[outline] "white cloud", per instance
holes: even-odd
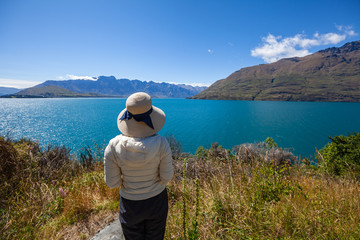
[[[189,85],[195,87],[208,87],[212,84],[210,83],[194,83],[196,82],[192,83],[184,83],[170,82],[166,82],[166,83],[178,85]],[[154,81],[152,82],[159,83],[164,83],[162,82]],[[148,80],[147,82],[149,82]]]
[[[349,36],[356,36],[357,34],[353,29],[352,31],[352,26],[334,25],[336,26],[336,27],[339,31],[343,31]]]
[[[309,40],[304,41],[300,41],[301,39],[301,35],[297,35],[291,38],[286,38],[284,39],[280,36],[275,36],[270,34],[265,38],[263,38],[264,45],[255,49],[251,51],[251,55],[255,57],[260,57],[266,62],[274,62],[282,58],[298,56],[305,56],[311,53],[304,48],[312,44]],[[295,46],[297,45],[302,46],[302,49],[296,49]]]
[[[323,45],[336,44],[340,42],[345,40],[347,36],[346,34],[328,33],[326,34],[321,35],[317,34],[316,36],[318,36],[318,40],[316,45]]]
[[[353,30],[348,30],[346,33],[350,36],[357,36],[358,34]]]
[[[206,50],[209,52],[207,53],[213,54],[215,52],[211,49]]]
[[[79,80],[77,79],[86,80],[92,80],[96,81],[97,79],[96,77],[82,76],[78,76],[70,74],[66,74],[65,78],[64,76],[59,76],[58,79],[61,80]]]
[[[20,88],[25,88],[32,87],[41,83],[43,82],[31,81],[24,80],[12,79],[0,79],[0,86],[5,87]]]
[[[262,38],[263,45],[252,50],[251,51],[251,55],[255,57],[261,57],[265,62],[269,63],[274,62],[278,60],[283,58],[296,57],[302,57],[311,54],[309,50],[311,47],[325,45],[335,44],[339,43],[344,40],[348,37],[357,35],[350,26],[335,26],[341,33],[329,33],[323,34],[315,33],[312,38],[306,38],[306,34],[298,34],[292,37],[283,38],[282,36],[275,36],[269,33],[267,37]]]
[[[212,84],[206,83],[184,83],[184,84],[193,86],[194,87],[208,87]]]

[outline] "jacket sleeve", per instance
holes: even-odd
[[[104,154],[104,165],[105,181],[107,185],[111,188],[115,188],[120,186],[122,185],[121,172],[121,168],[119,167],[115,158],[113,148],[111,142],[110,142],[108,146],[106,148]]]
[[[168,142],[164,137],[163,139],[161,149],[161,154],[159,170],[160,177],[161,181],[165,184],[171,180],[174,174],[173,165],[172,153]]]

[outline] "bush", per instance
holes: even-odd
[[[238,161],[241,161],[251,163],[272,163],[276,165],[293,164],[300,160],[291,152],[289,150],[278,147],[278,144],[274,142],[272,138],[268,137],[265,142],[261,142],[256,144],[244,143],[246,144],[237,145],[233,147],[233,151],[236,155]]]
[[[177,140],[175,136],[170,134],[168,134],[165,136],[170,146],[172,152],[172,156],[175,160],[176,159],[180,158],[183,152],[183,150],[181,142]]]
[[[356,178],[360,178],[360,133],[354,133],[347,136],[342,135],[333,137],[328,137],[331,141],[317,153],[316,157],[318,161],[320,169],[328,173],[333,174],[339,176],[354,175]]]
[[[17,165],[17,160],[16,162],[17,156],[16,151],[11,143],[12,142],[7,141],[2,137],[0,137],[0,175],[4,182],[5,181],[11,178],[14,173],[14,169],[15,169]]]

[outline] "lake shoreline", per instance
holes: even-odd
[[[294,154],[309,157],[314,155],[316,151],[329,142],[328,136],[345,135],[350,132],[360,132],[360,118],[359,103],[328,102],[288,102],[213,100],[168,99],[154,98],[153,105],[159,107],[166,113],[167,118],[164,128],[158,133],[162,136],[173,135],[182,143],[184,152],[195,153],[197,146],[209,147],[212,143],[217,142],[226,148],[231,149],[237,145],[245,143],[254,143],[264,141],[267,137],[271,137],[283,147],[292,150]],[[18,139],[25,137],[38,140],[42,145],[55,144],[62,144],[76,152],[88,144],[106,145],[111,139],[120,133],[116,124],[116,119],[119,113],[125,106],[126,98],[53,98],[31,99],[8,99],[2,98],[0,108],[0,115],[3,120],[0,124],[0,134],[5,135],[9,133],[14,138]]]

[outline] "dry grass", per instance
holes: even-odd
[[[311,166],[283,164],[277,166],[278,160],[266,162],[266,151],[261,161],[261,155],[253,155],[254,158],[243,159],[236,155],[228,155],[225,150],[218,149],[218,157],[211,155],[213,150],[208,150],[203,159],[189,156],[185,165],[186,173],[186,190],[183,189],[183,175],[184,169],[180,159],[176,164],[177,173],[169,187],[171,199],[171,204],[166,235],[166,239],[327,239],[360,239],[360,189],[359,182],[351,179],[335,178],[318,173]],[[196,197],[196,187],[194,179],[198,179],[200,194]],[[192,233],[194,220],[197,222],[197,237]],[[199,201],[199,216],[195,217],[197,197]],[[182,197],[185,196],[185,211]],[[186,223],[184,228],[184,214]]]
[[[77,161],[65,147],[48,147],[42,150],[36,143],[29,140],[11,141],[0,137],[0,173],[1,177],[0,194],[1,199],[0,212],[0,221],[1,239],[86,239],[93,235],[110,221],[114,219],[119,200],[118,189],[109,189],[104,182],[103,165],[99,155],[87,149],[79,157],[84,161]]]
[[[195,155],[178,155],[174,162],[176,172],[175,176],[168,186],[170,204],[166,234],[166,239],[360,239],[360,183],[350,178],[336,178],[321,173],[313,166],[294,164],[297,160],[293,155],[286,151],[264,145],[240,145],[232,153],[214,143],[210,149],[199,149]],[[75,161],[65,148],[53,147],[41,150],[37,144],[30,141],[11,142],[0,137],[1,178],[6,180],[1,182],[0,223],[1,239],[88,239],[118,216],[118,206],[119,200],[118,189],[110,190],[104,182],[103,168],[100,155],[88,149],[82,157],[83,161]]]

